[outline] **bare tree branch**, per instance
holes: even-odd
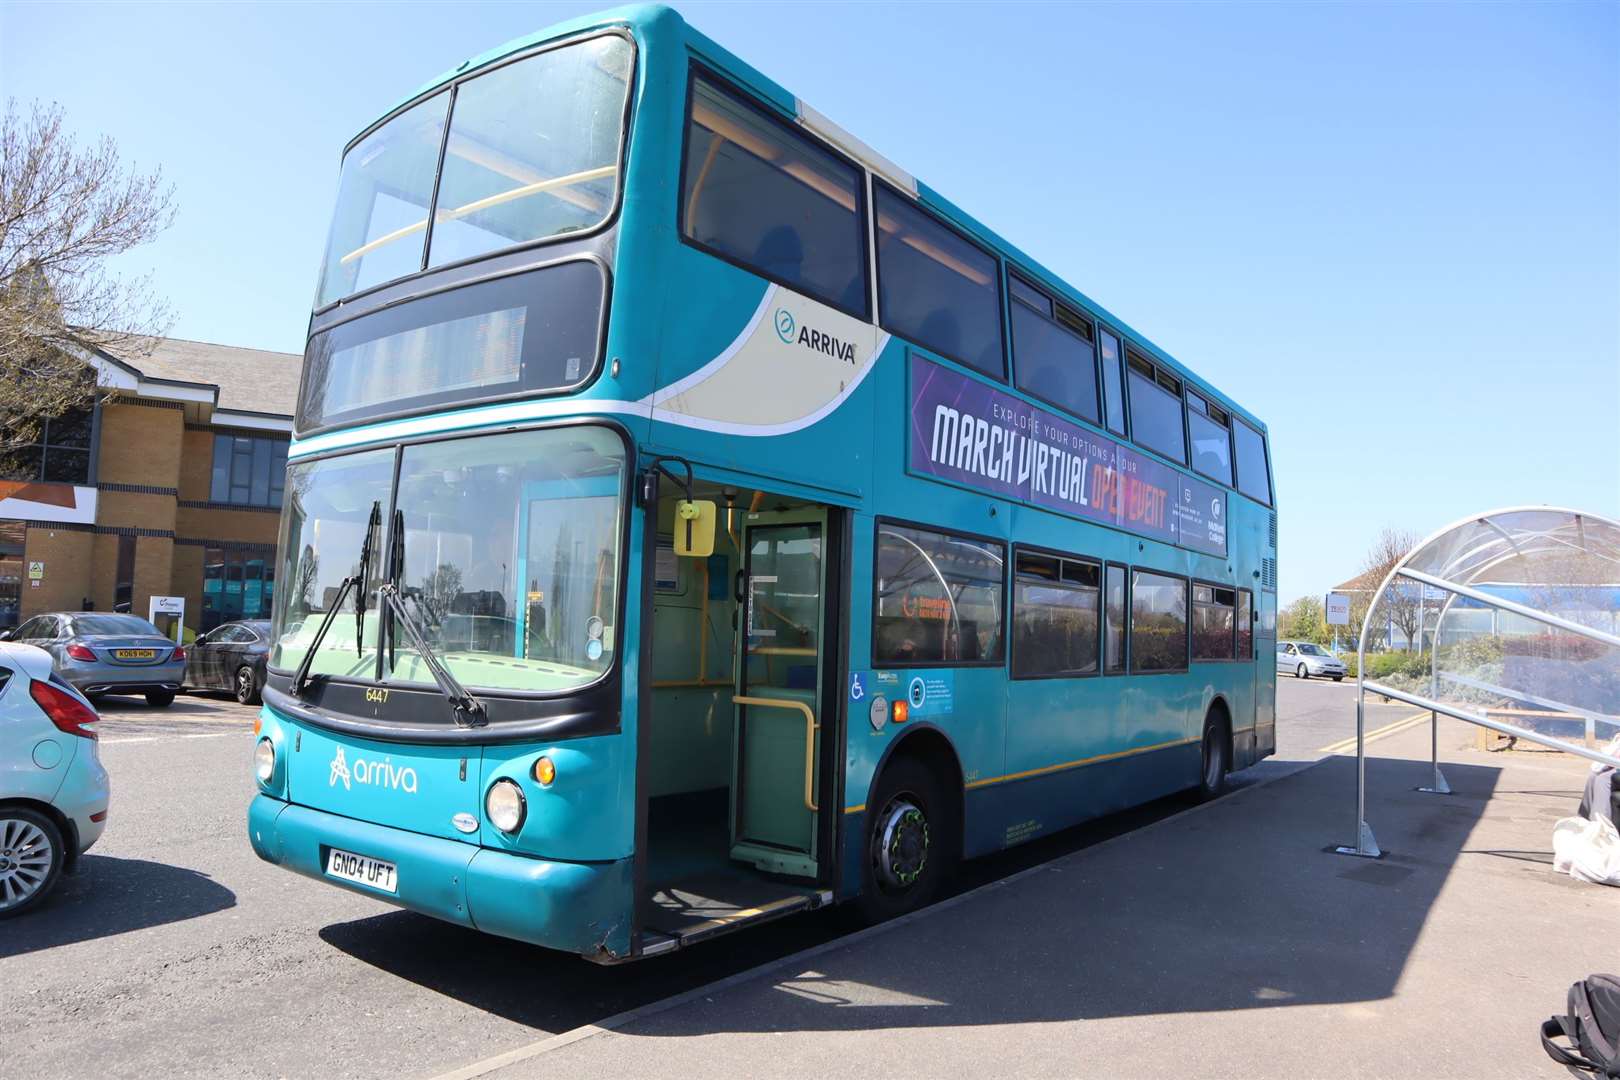
[[[147,355],[170,323],[169,307],[153,293],[150,277],[121,277],[106,270],[106,261],[153,240],[172,223],[175,212],[173,187],[163,181],[160,169],[145,174],[123,164],[115,143],[106,137],[83,149],[64,131],[61,107],[34,103],[25,116],[10,99],[0,122],[0,453],[38,440],[42,422],[92,402],[96,384],[70,350],[75,345],[104,349],[133,360]]]

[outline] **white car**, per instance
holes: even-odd
[[[52,656],[35,646],[0,642],[0,919],[18,915],[39,903],[55,886],[63,870],[100,837],[107,818],[110,795],[108,776],[100,761],[93,724],[100,718],[85,697],[52,671]]]
[[[1309,642],[1277,641],[1277,669],[1278,673],[1293,674],[1297,678],[1326,677],[1338,682],[1343,680],[1347,673],[1346,665],[1326,649]]]

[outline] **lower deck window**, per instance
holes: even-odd
[[[1235,655],[1238,660],[1253,660],[1253,623],[1251,593],[1247,590],[1238,590],[1237,594]]]
[[[1234,627],[1235,623],[1236,595],[1234,590],[1195,583],[1193,587],[1193,610],[1192,651],[1194,660],[1231,660],[1235,656]]]
[[[1017,557],[1014,602],[1013,676],[1096,675],[1099,661],[1100,568],[1092,563],[1021,551]]]
[[[1126,574],[1124,567],[1110,564],[1106,570],[1105,623],[1104,645],[1105,653],[1105,671],[1109,674],[1120,674],[1126,671],[1126,635],[1127,631]]]
[[[1133,673],[1180,671],[1187,669],[1188,589],[1187,580],[1137,569],[1132,575],[1131,598],[1130,666]]]
[[[874,663],[883,664],[999,663],[1003,660],[1002,628],[1004,547],[995,541],[955,536],[885,523],[878,529],[874,608]]]

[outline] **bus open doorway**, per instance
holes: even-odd
[[[841,513],[820,504],[698,483],[692,495],[719,504],[714,554],[699,558],[674,553],[675,501],[684,495],[666,488],[658,507],[646,662],[651,670],[640,751],[645,820],[638,912],[644,956],[830,901],[835,763],[839,632]]]

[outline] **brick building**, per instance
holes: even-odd
[[[152,595],[185,597],[185,624],[196,633],[233,618],[268,617],[274,589],[274,552],[300,356],[174,339],[158,339],[149,355],[132,362],[98,350],[83,353],[105,395],[95,408],[48,422],[39,444],[0,456],[0,629],[13,626],[39,612],[66,610],[127,610],[145,616]]]

